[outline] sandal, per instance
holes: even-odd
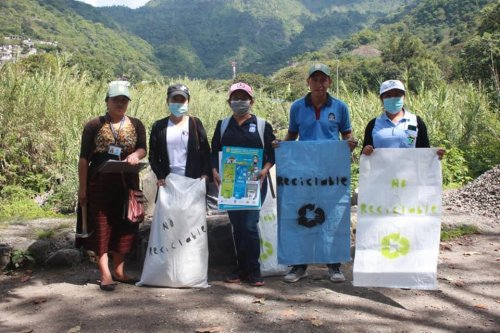
[[[116,284],[108,284],[104,285],[100,283],[99,282],[99,286],[101,290],[106,291],[114,291],[116,286],[114,285]]]
[[[124,280],[118,279],[113,276],[113,281],[115,281],[121,283],[127,284],[134,285],[138,282],[139,282],[139,280],[134,278],[129,278]]]

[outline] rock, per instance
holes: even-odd
[[[50,241],[41,239],[42,240],[37,240],[32,243],[27,249],[27,250],[34,259],[36,264],[44,263],[47,259],[49,255],[49,252],[51,244]]]
[[[82,257],[79,251],[75,249],[61,249],[50,255],[45,264],[46,266],[51,268],[54,267],[69,267],[77,264],[82,261]]]
[[[152,216],[154,211],[155,205],[155,200],[157,191],[157,187],[156,185],[157,179],[155,175],[150,166],[148,166],[147,169],[141,172],[141,177],[142,189],[147,201],[145,205],[145,212],[147,216]]]
[[[236,257],[232,235],[232,230],[227,214],[207,216],[208,239],[209,255],[209,265],[233,265],[236,261]]]
[[[4,243],[0,243],[0,271],[1,271],[9,264],[10,260],[11,253],[12,251],[12,247],[8,244]]]
[[[5,242],[11,246],[13,251],[15,250],[19,250],[24,252],[28,251],[29,247],[35,242],[35,240],[24,237],[11,237],[5,239],[4,238]]]
[[[481,215],[489,217],[498,218],[500,215],[500,165],[498,165],[480,176],[470,183],[458,190],[447,192],[443,194],[443,205],[451,207],[455,210],[466,213]]]

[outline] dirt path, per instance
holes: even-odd
[[[315,266],[310,267],[310,277],[295,284],[287,284],[277,277],[266,279],[266,285],[260,288],[222,283],[223,269],[210,268],[210,288],[201,290],[183,289],[143,288],[121,284],[114,293],[101,292],[95,282],[99,275],[95,267],[88,263],[66,270],[36,270],[31,273],[22,271],[10,276],[0,274],[0,332],[384,332],[500,332],[500,230],[498,221],[477,216],[455,215],[445,212],[443,224],[473,223],[481,227],[482,233],[464,237],[441,245],[438,270],[439,291],[428,291],[353,287],[351,283],[333,284],[327,279],[325,267]],[[352,281],[352,265],[344,265],[348,280]],[[139,271],[131,271],[138,277]]]

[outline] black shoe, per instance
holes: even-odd
[[[121,280],[116,278],[113,276],[112,277],[113,281],[115,281],[121,283],[135,285],[140,280],[133,278],[129,278],[125,280]]]
[[[106,291],[114,291],[116,286],[114,285],[116,284],[108,284],[104,285],[101,283],[99,283],[99,286],[101,290]]]

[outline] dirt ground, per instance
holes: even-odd
[[[31,271],[19,271],[12,275],[0,274],[0,332],[500,332],[500,260],[499,221],[479,216],[460,215],[445,210],[443,225],[462,224],[476,224],[482,232],[441,244],[438,268],[439,290],[430,291],[352,287],[352,264],[343,265],[348,282],[335,284],[328,280],[326,267],[310,266],[308,278],[294,284],[287,284],[279,277],[265,278],[266,286],[258,288],[221,282],[227,268],[211,267],[209,271],[210,289],[183,289],[149,288],[120,284],[113,293],[100,291],[96,281],[99,276],[97,269],[88,262],[69,269],[59,270],[35,269]],[[140,273],[137,268],[130,267],[130,274],[139,277]]]

